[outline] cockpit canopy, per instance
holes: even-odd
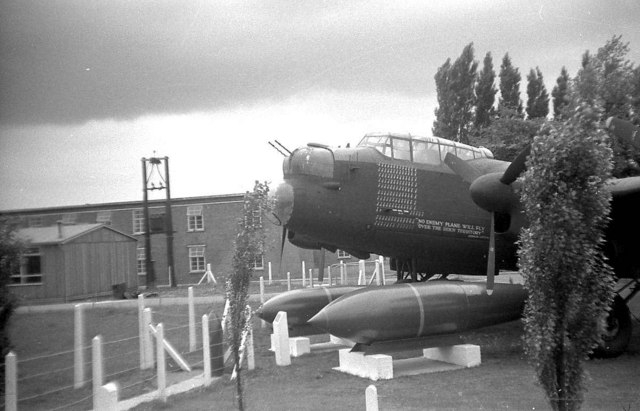
[[[307,147],[297,148],[292,155],[284,160],[283,167],[284,175],[287,176],[291,174],[298,174],[329,178],[333,177],[334,169],[334,156],[332,151],[327,147],[322,145],[310,143]]]
[[[436,137],[425,137],[413,136],[409,134],[371,133],[365,135],[358,145],[360,147],[373,147],[382,154],[391,158],[408,161],[412,161],[416,163],[438,166],[442,164],[447,153],[450,152],[454,154],[462,160],[468,160],[476,158],[493,158],[491,151],[483,147],[479,148],[448,140]]]

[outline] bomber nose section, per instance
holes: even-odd
[[[294,198],[292,186],[285,182],[285,183],[280,184],[276,190],[275,197],[275,213],[283,225],[287,225],[292,215]]]

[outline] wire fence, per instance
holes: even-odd
[[[16,315],[19,326],[14,327],[12,340],[17,342],[17,403],[19,409],[42,410],[84,410],[92,407],[93,390],[91,373],[92,361],[92,338],[101,335],[104,369],[103,383],[117,380],[120,386],[120,398],[125,399],[154,391],[157,387],[155,368],[141,369],[140,317],[139,308],[130,301],[118,302],[114,301],[107,304],[91,303],[84,304],[82,322],[84,326],[82,346],[74,348],[75,319],[73,310],[64,310],[53,312],[35,311]],[[201,369],[203,365],[202,338],[202,315],[209,314],[210,322],[221,319],[224,305],[221,298],[194,305],[194,318],[190,329],[189,307],[185,298],[160,297],[148,300],[154,324],[163,323],[165,339],[170,342],[180,356],[185,357],[192,368]],[[329,266],[325,274],[324,285],[356,284],[358,280],[359,263]],[[275,293],[286,291],[287,287],[296,288],[313,284],[309,273],[304,276],[302,270],[291,277],[291,283],[287,285],[287,280],[279,279],[269,286],[268,292]],[[78,352],[81,352],[83,378],[79,385],[77,380],[78,367],[76,363]],[[256,279],[251,288],[252,295],[264,291],[264,282]],[[177,370],[178,366],[168,358],[167,365],[170,371]],[[191,341],[194,330],[196,338],[195,350]],[[366,271],[373,270],[372,262],[367,262]],[[0,409],[4,409],[6,404],[0,404]],[[317,269],[311,272],[317,276]]]
[[[120,385],[120,395],[122,399],[147,393],[157,389],[155,369],[140,370],[140,355],[138,308],[130,305],[124,307],[91,305],[87,304],[84,313],[85,338],[80,349],[85,360],[82,365],[85,377],[80,388],[76,388],[74,356],[74,311],[64,311],[49,313],[25,314],[20,320],[17,340],[26,340],[29,344],[21,344],[17,347],[17,403],[19,409],[42,410],[78,410],[92,408],[93,393],[91,371],[92,363],[91,338],[101,334],[103,344],[104,382],[117,380]],[[202,368],[202,315],[217,313],[218,317],[210,315],[210,322],[220,318],[223,308],[223,303],[194,304],[196,345],[196,350],[189,350],[189,317],[188,304],[151,306],[154,324],[164,323],[165,339],[169,341],[180,355],[187,358],[192,368]],[[169,359],[167,363],[169,372],[175,367]],[[28,316],[38,317],[29,322]]]

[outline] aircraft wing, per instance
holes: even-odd
[[[623,201],[623,199],[631,195],[640,193],[640,176],[634,176],[636,177],[631,177],[616,179],[611,181],[610,190],[615,201]]]

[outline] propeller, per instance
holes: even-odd
[[[495,230],[494,226],[495,220],[495,213],[491,212],[491,216],[489,246],[489,250],[487,260],[487,276],[486,291],[488,295],[492,295],[494,286],[495,268]]]
[[[504,184],[509,185],[515,181],[521,174],[526,168],[526,160],[530,153],[531,149],[531,145],[527,145],[525,149],[521,151],[511,164],[509,166],[500,179],[500,182]]]
[[[486,290],[488,295],[492,295],[495,281],[496,256],[495,243],[495,227],[496,213],[509,213],[518,199],[510,185],[526,170],[526,161],[531,149],[530,145],[523,149],[502,174],[498,172],[483,174],[470,164],[451,153],[447,153],[444,162],[458,175],[466,182],[470,184],[470,193],[473,200],[478,206],[491,213],[489,240],[489,248],[487,256],[487,283]]]
[[[322,284],[324,279],[325,259],[325,250],[321,248],[320,253],[320,261],[318,279],[318,284]]]
[[[444,163],[453,171],[459,176],[466,182],[470,184],[482,175],[480,171],[475,168],[465,161],[461,159],[454,154],[450,152],[448,152],[444,159]]]
[[[286,240],[287,236],[287,230],[286,226],[283,225],[282,235],[280,251],[280,256],[279,265],[280,269],[279,269],[281,274],[285,274],[283,272],[283,253]]]

